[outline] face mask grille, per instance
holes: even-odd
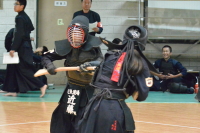
[[[84,31],[81,27],[76,25],[72,25],[72,26],[68,28],[67,33],[67,38],[69,42],[70,42],[72,47],[77,48],[82,47],[80,46],[84,43],[84,39],[85,35]]]

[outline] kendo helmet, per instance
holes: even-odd
[[[89,29],[89,22],[88,18],[82,15],[78,15],[80,16],[76,16],[72,21],[68,27],[67,32],[66,30],[66,35],[68,40],[70,43],[72,47],[77,48],[81,47],[87,40]]]
[[[110,49],[108,50],[115,49],[122,49],[126,46],[128,41],[136,41],[140,50],[143,51],[145,48],[147,40],[147,30],[143,27],[138,25],[134,25],[129,27],[125,30],[125,32],[124,37],[121,45],[120,45],[116,43],[114,42],[116,41],[111,42],[102,38],[101,39],[104,44]]]
[[[124,39],[125,43],[127,39],[128,41],[129,39],[135,41],[137,41],[138,45],[138,47],[139,47],[141,51],[145,50],[145,48],[147,40],[147,30],[143,27],[138,25],[134,25],[129,27],[125,30]]]

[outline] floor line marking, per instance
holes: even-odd
[[[166,124],[160,123],[149,122],[141,121],[136,121],[134,122],[146,123],[160,125],[172,126],[179,127],[191,128],[200,129],[200,128],[196,127],[183,126],[179,125]],[[42,123],[51,122],[49,121],[39,121],[37,122],[32,122],[22,123],[8,124],[0,125],[1,126],[5,126],[18,125],[29,124],[38,123]]]
[[[196,127],[183,126],[179,125],[166,124],[160,123],[149,122],[141,121],[137,121],[135,122],[146,123],[152,124],[161,125],[171,126],[180,127],[191,128],[200,129],[200,128]]]
[[[8,124],[0,125],[1,126],[5,126],[18,125],[29,124],[38,123],[42,123],[51,122],[49,121],[39,121],[37,122],[33,122],[21,123]]]

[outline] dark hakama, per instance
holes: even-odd
[[[33,65],[32,50],[29,43],[27,42],[25,42],[19,52],[19,57],[20,61],[19,64],[11,64],[7,66],[6,77],[4,85],[2,89],[3,91],[12,92],[19,92],[24,93],[28,91],[31,91],[36,90],[44,86],[44,83],[38,78],[36,78],[33,76],[36,71]]]
[[[88,101],[88,97],[91,98],[94,90],[89,85],[81,86],[70,84],[68,84],[64,91],[59,103],[59,104],[54,111],[52,115],[51,121],[50,132],[53,133],[77,133],[76,129],[77,127],[78,119],[79,121],[83,113],[85,107]],[[79,90],[80,94],[79,96],[75,96],[75,100],[73,102],[75,103],[73,108],[76,113],[76,115],[71,114],[71,116],[67,111],[68,106],[69,108],[69,99],[71,95],[68,94],[68,89],[77,90],[75,91]]]
[[[99,100],[95,100],[90,109],[87,117],[87,113],[79,122],[79,132],[82,133],[132,133],[135,131],[125,131],[125,119],[124,112],[121,106],[120,105],[118,100],[112,100],[102,99],[99,106]],[[127,107],[126,109],[128,109]],[[95,110],[96,109],[98,110]]]

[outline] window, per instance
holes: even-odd
[[[192,1],[186,0],[174,1],[168,0],[162,1],[164,0],[160,0],[156,1],[148,1],[148,27],[149,39],[159,41],[170,42],[173,40],[176,42],[180,43],[180,41],[189,42],[193,43],[196,41],[194,40],[199,40],[200,28],[200,17],[199,12],[200,10],[197,5],[199,5],[200,1]]]

